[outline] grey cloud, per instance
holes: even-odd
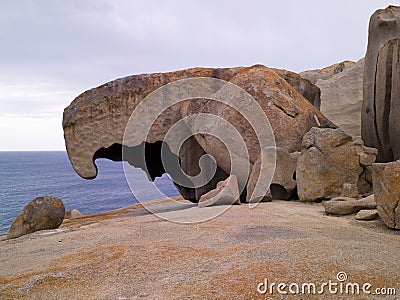
[[[29,1],[9,1],[2,3],[0,14],[0,68],[4,74],[21,78],[22,85],[24,78],[43,78],[44,82],[54,79],[62,82],[61,86],[82,91],[112,79],[131,74],[173,70],[196,66],[224,66],[251,65],[257,63],[298,71],[313,68],[319,68],[344,59],[356,60],[363,56],[366,48],[367,27],[369,16],[378,8],[386,7],[391,2],[380,0],[373,1],[357,0],[320,1],[316,0],[258,1],[135,1],[75,0],[71,1],[33,0]],[[18,107],[3,104],[0,109],[18,111]],[[62,99],[60,94],[54,98],[61,105],[73,99]],[[39,97],[29,101],[40,102]],[[3,96],[0,101],[7,101]]]
[[[70,0],[66,1],[46,0],[21,0],[17,1],[2,1],[0,12],[0,123],[1,149],[63,149],[61,121],[63,108],[83,91],[119,77],[132,74],[169,71],[197,66],[212,67],[246,66],[258,63],[273,67],[284,68],[295,71],[322,67],[346,59],[357,60],[365,54],[369,16],[377,9],[387,7],[391,3],[384,0],[340,0],[332,1],[310,0],[285,0],[281,1],[263,0],[236,1],[232,0],[153,0],[149,1],[117,0]]]

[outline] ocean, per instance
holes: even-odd
[[[97,213],[131,205],[138,202],[128,186],[125,176],[122,162],[115,162],[104,159],[97,159],[96,164],[98,168],[98,176],[92,180],[84,180],[76,174],[70,163],[66,152],[60,151],[49,151],[47,152],[0,152],[0,232],[6,232],[14,219],[28,202],[39,196],[52,195],[59,197],[63,202],[67,211],[75,208],[84,214]],[[160,193],[154,190],[154,184],[149,181],[142,170],[129,167],[134,177],[135,183],[135,195],[141,194],[140,199],[150,200],[160,198]],[[155,184],[161,192],[167,196],[175,196],[179,194],[168,175],[166,174],[155,180]]]

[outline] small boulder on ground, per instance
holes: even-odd
[[[65,215],[65,219],[69,219],[74,218],[81,216],[82,216],[82,214],[79,210],[75,209],[73,209],[71,210],[66,212]]]
[[[358,200],[354,198],[344,197],[337,197],[323,203],[323,205],[327,214],[338,215],[348,215],[352,214],[357,213],[361,210],[367,210],[376,209],[377,205],[374,199],[374,194],[369,196]]]
[[[374,220],[378,218],[379,217],[378,212],[375,208],[374,210],[361,210],[356,214],[355,218],[356,220],[367,221]]]
[[[198,207],[204,207],[218,205],[225,205],[240,204],[240,197],[237,179],[235,175],[230,175],[227,179],[218,183],[216,188],[201,196],[198,203]]]
[[[28,203],[16,218],[12,224],[7,234],[7,239],[16,238],[31,233],[41,230],[52,229],[58,228],[61,224],[65,215],[65,209],[64,205],[60,199],[54,196],[43,196],[34,199]]]

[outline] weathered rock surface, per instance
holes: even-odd
[[[327,214],[338,215],[348,215],[352,214],[357,213],[361,210],[367,210],[376,209],[377,205],[374,199],[374,194],[365,198],[358,200],[354,198],[344,197],[336,197],[330,200],[323,203],[323,205]]]
[[[64,221],[61,228],[65,231],[46,236],[35,233],[16,240],[0,241],[1,265],[0,271],[1,285],[1,295],[3,299],[180,299],[233,299],[237,300],[260,299],[308,299],[331,300],[335,297],[327,291],[319,296],[277,295],[276,288],[273,295],[260,295],[257,291],[257,286],[267,276],[269,280],[300,283],[305,282],[336,280],[338,270],[345,270],[349,275],[349,282],[369,282],[375,287],[398,287],[400,280],[400,260],[396,259],[400,248],[400,231],[389,231],[380,221],[356,222],[351,218],[332,218],[324,216],[322,204],[306,205],[298,202],[275,201],[268,203],[262,203],[250,211],[246,205],[234,205],[224,213],[209,221],[190,225],[183,225],[172,222],[162,222],[139,204],[118,210]],[[193,208],[167,212],[191,218],[210,210],[219,211],[220,207],[210,207],[203,209]],[[345,299],[394,299],[398,296],[381,297],[364,295],[350,296]]]
[[[389,228],[400,229],[400,159],[399,161],[388,163],[379,163],[373,164],[373,182],[375,198],[379,214],[382,219]]]
[[[321,92],[319,88],[308,80],[302,77],[298,74],[287,70],[277,69],[273,68],[272,70],[285,80],[296,90],[305,98],[317,108],[320,109],[321,101]]]
[[[94,178],[98,174],[93,160],[102,157],[121,161],[121,148],[129,146],[134,154],[136,145],[122,145],[124,133],[129,117],[141,101],[149,94],[165,84],[182,79],[199,77],[216,78],[231,82],[248,92],[258,103],[270,122],[275,135],[276,146],[292,152],[300,150],[302,137],[312,126],[337,127],[327,119],[286,81],[269,68],[259,65],[246,68],[217,69],[197,68],[167,73],[137,75],[118,79],[86,92],[76,98],[64,111],[63,125],[67,151],[72,164],[77,173],[84,178]],[[146,162],[150,170],[149,177],[153,179],[165,172],[160,162],[160,145],[171,126],[183,118],[201,113],[211,113],[224,119],[234,126],[241,135],[248,149],[250,168],[260,155],[258,140],[250,123],[238,112],[222,103],[196,99],[182,102],[167,109],[154,123],[146,139],[146,150]],[[199,157],[204,153],[212,155],[221,171],[213,183],[199,190],[180,187],[182,195],[193,201],[198,200],[201,195],[215,188],[216,183],[230,174],[230,160],[225,146],[217,139],[210,135],[194,135],[196,142],[183,151],[185,169],[197,168]],[[188,123],[189,130],[193,132],[195,128],[191,128]],[[144,128],[137,128],[137,132],[141,132]],[[238,182],[243,183],[238,176]]]
[[[375,209],[371,210],[361,210],[356,214],[355,219],[358,220],[365,221],[369,221],[377,219],[379,216],[378,211]]]
[[[67,151],[71,162],[75,170],[81,177],[89,179],[97,176],[97,170],[93,162],[93,158],[98,150],[104,148],[106,149],[115,144],[122,145],[124,132],[130,116],[140,102],[149,94],[165,84],[186,78],[205,77],[211,77],[225,80],[229,80],[243,68],[220,69],[202,68],[195,68],[175,72],[135,75],[115,80],[85,92],[79,96],[64,110],[63,125]],[[163,114],[163,119],[159,119],[152,127],[152,131],[146,142],[153,143],[162,141],[169,127],[181,118],[180,107],[174,106]],[[121,160],[121,155],[118,150],[119,157],[114,157]],[[109,153],[104,153],[103,156],[112,155]]]
[[[323,114],[340,128],[344,130],[348,135],[355,136],[361,136],[361,114],[363,99],[363,85],[364,63],[364,59],[362,59],[353,65],[349,65],[339,72],[326,79],[320,79],[315,83],[321,89],[321,104],[320,109]]]
[[[297,184],[297,189],[300,200],[305,201],[314,201],[324,199],[330,199],[338,196],[351,197],[356,198],[360,192],[358,187],[362,187],[362,192],[365,193],[368,186],[367,178],[372,162],[374,162],[376,154],[376,150],[364,146],[360,140],[355,141],[348,135],[339,129],[319,128],[313,128],[303,137],[303,148],[297,164],[296,174]]]
[[[230,175],[227,179],[218,183],[216,188],[202,195],[198,203],[198,207],[204,207],[218,205],[225,205],[240,204],[240,197],[237,179],[235,175]]]
[[[316,115],[316,109],[297,92],[285,81],[274,72],[268,68],[258,65],[253,67],[244,69],[230,80],[230,82],[240,87],[246,91],[257,100],[263,111],[271,122],[271,125],[274,132],[275,141],[277,146],[282,148],[289,152],[293,152],[299,150],[301,146],[301,137],[313,126],[317,125],[315,117],[320,118],[323,122],[322,126],[333,126],[328,120],[322,119]],[[194,99],[185,103],[181,106],[182,117],[194,116],[201,114],[211,113],[225,120],[230,124],[234,125],[243,138],[248,150],[250,163],[253,164],[260,155],[260,146],[256,135],[250,122],[239,112],[222,103],[214,101]],[[218,165],[224,172],[229,173],[231,169],[230,155],[224,143],[210,134],[206,135],[195,135],[196,139],[206,153],[211,155],[215,158]],[[197,132],[204,126],[204,122],[194,122],[187,125],[191,130]],[[209,124],[207,130],[212,131],[222,127],[220,123]],[[255,115],[251,121],[253,123],[261,123],[261,120],[256,119]],[[235,174],[238,178],[239,186],[241,183],[239,176]]]
[[[295,173],[296,171],[297,161],[300,155],[300,152],[289,153],[282,148],[277,147],[275,150],[276,161],[275,170],[270,188],[261,201],[266,202],[270,201],[273,199],[288,200],[293,194],[296,187]],[[269,160],[264,160],[263,166],[259,158],[255,163],[251,172],[247,186],[248,195],[252,194],[261,169],[262,172],[266,172],[271,166],[265,163]],[[246,202],[250,202],[250,198],[248,197]]]
[[[319,70],[312,70],[301,72],[300,76],[315,84],[321,90],[321,102],[320,109],[323,114],[340,128],[344,130],[350,136],[361,136],[361,112],[363,100],[363,86],[364,64],[364,58],[356,62],[348,61],[344,61]]]
[[[53,196],[42,196],[34,199],[28,203],[13,222],[7,234],[7,239],[16,238],[36,231],[57,228],[61,225],[65,215],[65,208],[61,200]]]
[[[389,162],[395,160],[400,159],[400,120],[398,116],[400,109],[400,7],[390,6],[388,8],[376,11],[370,19],[368,45],[365,61],[364,84],[364,95],[362,111],[362,137],[367,145],[378,149],[378,153],[377,162]]]
[[[81,216],[82,216],[82,214],[79,210],[75,209],[73,209],[71,210],[66,212],[65,215],[65,219],[75,218]]]
[[[303,78],[308,80],[312,83],[315,84],[320,80],[327,80],[329,79],[336,74],[338,74],[345,71],[356,63],[352,61],[342,61],[344,62],[337,63],[322,69],[310,70],[304,71],[298,74]]]

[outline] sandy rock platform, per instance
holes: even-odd
[[[389,287],[396,288],[398,296],[359,295],[339,296],[340,299],[400,299],[400,262],[399,258],[400,242],[400,232],[387,229],[381,220],[368,222],[356,221],[353,216],[345,217],[327,217],[321,204],[307,204],[296,202],[275,201],[261,204],[253,210],[246,205],[234,206],[218,217],[206,222],[184,225],[166,221],[149,213],[141,206],[137,205],[102,214],[79,217],[65,221],[59,229],[39,232],[13,240],[5,241],[3,235],[0,239],[0,299],[335,299],[328,291],[319,295],[279,295],[276,290],[271,294],[260,295],[256,287],[267,278],[269,283],[297,283],[312,282],[319,284],[330,281],[338,282],[336,277],[339,272],[347,273],[347,282],[372,283],[371,289]],[[176,207],[169,211],[165,210],[164,215],[196,216],[216,207],[180,209]]]

